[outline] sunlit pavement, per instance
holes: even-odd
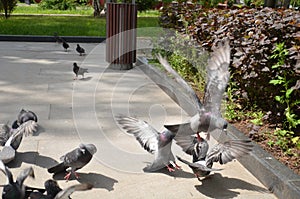
[[[65,182],[62,175],[54,176],[62,188],[75,184],[86,182],[94,185],[94,189],[90,191],[73,193],[72,198],[248,198],[277,198],[271,193],[237,161],[222,165],[215,164],[215,167],[224,169],[199,182],[186,165],[180,164],[183,170],[170,173],[165,170],[153,173],[144,173],[142,169],[153,159],[152,155],[144,151],[134,137],[123,132],[115,122],[114,116],[121,114],[130,115],[147,121],[157,129],[161,130],[163,125],[184,121],[189,117],[180,107],[137,67],[127,71],[110,70],[105,59],[105,44],[90,44],[84,43],[80,45],[86,49],[87,55],[81,57],[75,50],[76,44],[71,42],[69,51],[65,52],[60,44],[54,43],[0,42],[0,123],[13,122],[21,108],[32,110],[38,115],[39,130],[35,135],[24,138],[19,149],[15,160],[8,165],[15,177],[24,168],[30,166],[34,168],[36,179],[27,179],[24,184],[32,186],[43,187],[44,182],[53,176],[47,172],[47,168],[55,164],[63,154],[75,148],[81,143],[93,143],[97,146],[98,151],[90,163],[78,171],[80,178]],[[83,79],[73,80],[74,76],[72,69],[74,61],[80,66],[90,69]],[[189,159],[177,145],[173,144],[173,152],[178,155]],[[3,173],[1,174],[0,183],[4,184],[6,180]]]

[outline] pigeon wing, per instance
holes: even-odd
[[[3,146],[4,146],[7,141],[12,134],[13,133],[11,129],[8,125],[9,124],[3,124],[2,129],[0,129],[0,145]]]
[[[28,176],[33,177],[31,178],[35,178],[34,173],[34,171],[32,167],[28,167],[30,168],[27,168],[21,171],[21,172],[18,176],[16,180],[17,184],[21,187],[22,187],[25,180]]]
[[[88,72],[88,69],[79,67],[79,69],[77,73],[78,75],[82,75],[87,72]]]
[[[86,183],[81,183],[83,184],[74,185],[67,188],[59,192],[54,199],[69,199],[69,196],[76,191],[84,191],[89,190],[93,188],[93,185]]]
[[[231,140],[221,144],[221,143],[214,146],[208,154],[206,158],[207,166],[210,167],[212,166],[213,162],[218,162],[221,164],[225,164],[241,156],[249,154],[252,150],[253,145],[252,144],[250,140]]]
[[[6,167],[2,161],[1,159],[0,162],[0,170],[6,175],[7,179],[6,185],[7,184],[13,184],[14,182],[12,174],[8,168]]]
[[[207,70],[207,76],[205,92],[204,99],[204,106],[206,110],[211,111],[215,114],[220,114],[221,101],[230,77],[229,69],[230,57],[230,50],[229,41],[227,40],[223,42],[217,46],[213,48],[213,53],[208,61]]]
[[[190,155],[193,155],[194,151],[194,147],[197,142],[195,137],[193,136],[188,136],[180,135],[181,134],[177,135],[174,139],[176,140],[176,144],[180,146],[184,152]]]
[[[194,163],[192,163],[179,157],[180,156],[176,156],[178,160],[186,164],[191,168],[194,170],[195,168],[195,170],[199,170],[204,172],[219,171],[222,169],[217,169],[209,168],[201,164],[196,162]]]
[[[175,79],[179,84],[185,88],[190,96],[192,100],[198,111],[200,111],[202,106],[200,99],[198,97],[195,92],[185,80],[173,69],[165,58],[164,58],[159,54],[158,53],[157,58],[161,64]]]
[[[9,138],[5,144],[5,146],[9,146],[13,145],[13,148],[16,149],[19,147],[21,141],[20,136],[21,138],[24,134],[26,136],[30,134],[34,134],[32,133],[35,132],[37,127],[37,123],[35,121],[31,120],[28,121],[22,124],[16,129],[14,130],[12,134]],[[17,142],[19,143],[16,143]]]
[[[159,139],[159,132],[157,131],[151,126],[146,122],[132,117],[123,116],[120,116],[116,117],[117,121],[122,128],[128,133],[134,135],[142,147],[146,150],[151,153],[154,153],[158,151]]]

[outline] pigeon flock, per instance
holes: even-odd
[[[50,179],[45,182],[45,188],[37,188],[26,186],[25,187],[24,182],[28,176],[35,178],[33,168],[31,167],[27,168],[21,172],[15,181],[13,180],[13,176],[8,167],[3,165],[8,163],[14,159],[16,154],[15,152],[19,147],[24,136],[33,135],[37,131],[38,125],[37,123],[38,119],[36,114],[29,110],[22,109],[17,116],[17,120],[13,122],[12,127],[7,124],[2,125],[2,129],[0,131],[0,143],[3,147],[0,153],[0,170],[7,176],[7,183],[3,186],[2,199],[23,199],[27,198],[34,199],[59,199],[70,198],[70,195],[75,191],[83,191],[92,189],[93,185],[85,183],[71,186],[64,190],[59,187],[56,181]],[[78,178],[78,175],[75,171],[83,167],[90,162],[93,156],[97,151],[96,146],[92,144],[80,144],[79,147],[66,154],[61,157],[61,163],[55,165],[48,169],[48,172],[56,174],[68,171],[68,174],[64,177],[68,181],[72,173]]]
[[[164,130],[160,132],[146,122],[131,116],[119,115],[115,118],[120,127],[127,133],[134,136],[139,143],[145,150],[154,155],[154,161],[143,169],[146,172],[154,172],[159,170],[165,168],[171,173],[182,168],[177,164],[176,159],[190,167],[192,171],[199,180],[203,177],[209,176],[210,172],[223,170],[217,168],[213,168],[213,163],[225,164],[235,159],[249,154],[252,150],[253,146],[249,140],[228,140],[223,143],[219,143],[210,148],[208,141],[210,138],[210,132],[217,129],[227,133],[227,121],[223,119],[220,111],[221,101],[229,79],[230,74],[228,68],[230,60],[230,47],[228,41],[223,41],[212,50],[214,50],[207,64],[207,80],[203,104],[194,91],[172,68],[166,60],[159,55],[157,57],[162,66],[172,75],[179,84],[186,88],[198,112],[186,122],[178,124],[164,125]],[[32,167],[27,168],[20,172],[15,182],[11,172],[5,164],[9,163],[17,156],[16,151],[19,147],[24,136],[34,135],[38,128],[38,118],[36,114],[29,110],[22,109],[11,126],[7,123],[2,125],[2,129],[0,129],[0,143],[3,147],[0,153],[0,169],[7,178],[7,183],[3,185],[2,199],[23,199],[27,198],[34,199],[58,199],[69,198],[73,192],[89,190],[93,188],[93,184],[83,183],[71,186],[63,190],[60,188],[55,180],[49,179],[44,183],[44,188],[36,188],[25,185],[24,182],[28,177],[35,178],[34,171]],[[95,144],[85,144],[81,143],[78,147],[65,154],[60,158],[60,162],[48,168],[47,171],[54,174],[67,172],[64,178],[67,182],[73,175],[77,179],[79,178],[77,170],[82,168],[90,162],[97,150]],[[183,158],[173,154],[171,147],[174,141],[187,154],[191,156],[191,161],[183,159]],[[79,67],[77,63],[73,63],[73,70],[76,80],[79,74],[84,78],[84,73],[88,73],[88,69]],[[64,39],[55,34],[54,37],[57,42],[61,43],[66,52],[70,46]],[[76,50],[80,56],[84,54],[85,50],[78,43]],[[208,134],[205,138],[200,136],[201,131]]]
[[[219,143],[210,150],[207,140],[209,140],[210,136],[209,132],[215,129],[219,129],[226,133],[228,123],[223,119],[220,111],[221,101],[229,79],[230,74],[228,69],[230,61],[230,47],[228,41],[222,41],[214,50],[208,62],[207,69],[207,79],[203,105],[194,91],[169,64],[167,60],[158,55],[157,57],[161,64],[169,73],[173,75],[176,81],[184,87],[185,87],[197,108],[197,114],[192,117],[188,122],[180,124],[164,125],[165,131],[159,132],[146,122],[133,117],[121,115],[117,116],[116,120],[123,129],[128,133],[134,135],[137,140],[143,148],[155,156],[154,161],[148,166],[144,168],[144,171],[156,171],[165,167],[170,171],[174,171],[180,168],[175,161],[175,158],[171,150],[172,140],[175,140],[177,145],[179,145],[185,153],[192,156],[192,162],[187,161],[177,156],[178,160],[188,165],[193,171],[196,177],[200,180],[200,177],[205,177],[212,171],[216,171],[221,170],[212,168],[214,162],[218,162],[221,164],[225,164],[239,157],[249,154],[252,150],[253,145],[250,140],[230,140],[223,143]],[[207,133],[207,137],[203,139],[200,135],[200,131]]]
[[[78,75],[81,75],[83,80],[84,78],[84,73],[88,73],[88,69],[84,68],[78,66],[76,62],[74,62],[73,65],[73,71],[75,75],[75,76],[74,80],[78,79]],[[62,46],[65,50],[67,52],[70,46],[65,39],[61,37],[55,32],[54,35],[54,40],[58,43],[62,43]],[[76,51],[78,52],[80,56],[85,55],[85,49],[78,44],[77,43]]]

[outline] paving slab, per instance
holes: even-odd
[[[136,67],[128,71],[116,71],[108,68],[108,64],[105,60],[105,44],[85,43],[80,44],[88,51],[87,56],[79,56],[74,50],[75,43],[68,52],[64,52],[60,45],[53,43],[7,42],[0,42],[0,95],[0,123],[14,120],[19,109],[23,107],[36,110],[39,117],[39,130],[36,135],[24,138],[15,160],[8,165],[15,176],[25,167],[33,166],[37,179],[29,179],[24,183],[33,186],[43,187],[44,180],[54,177],[62,188],[78,183],[87,182],[94,184],[94,190],[75,193],[71,198],[200,198],[276,198],[249,172],[237,160],[225,165],[216,165],[216,167],[224,169],[199,182],[186,165],[181,165],[183,170],[170,173],[165,170],[152,173],[143,173],[143,168],[153,159],[152,155],[144,151],[134,137],[123,132],[113,118],[119,114],[129,114],[147,121],[157,129],[162,129],[162,125],[168,123],[175,123],[187,120],[190,116],[180,107],[140,69]],[[62,175],[53,176],[45,170],[59,160],[60,156],[78,146],[80,142],[93,143],[97,146],[98,150],[91,162],[85,167],[79,170],[80,179],[65,182]],[[72,64],[76,60],[80,66],[88,68],[89,72],[84,79],[73,80]],[[173,144],[172,149],[175,154],[188,158],[177,145]],[[3,174],[0,178],[0,184],[6,183]],[[216,140],[211,140],[210,144],[215,144]]]

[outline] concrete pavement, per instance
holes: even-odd
[[[38,115],[40,128],[36,136],[27,137],[23,140],[15,160],[8,165],[15,176],[25,167],[33,166],[36,176],[35,180],[29,179],[25,181],[26,185],[43,187],[43,182],[52,177],[45,169],[59,161],[60,156],[78,146],[80,142],[93,143],[97,146],[98,151],[92,161],[85,167],[79,171],[81,179],[65,182],[60,175],[54,177],[62,188],[81,182],[88,182],[94,184],[95,188],[91,191],[74,193],[72,198],[200,198],[276,198],[249,172],[237,161],[232,162],[222,166],[217,163],[215,167],[225,169],[199,182],[186,165],[181,164],[183,170],[170,173],[164,170],[153,173],[145,173],[141,170],[154,158],[142,149],[134,137],[126,134],[119,128],[113,118],[119,114],[131,115],[147,121],[157,129],[162,129],[163,124],[184,121],[189,117],[168,95],[137,67],[128,71],[117,71],[108,68],[108,64],[105,60],[105,44],[82,43],[88,54],[80,57],[75,51],[76,44],[71,43],[70,51],[65,53],[61,45],[55,43],[5,42],[0,42],[0,111],[0,123],[13,122],[21,108],[30,109]],[[72,64],[75,60],[81,66],[90,69],[85,79],[73,80]],[[172,148],[175,154],[188,158],[174,143]],[[0,179],[0,184],[5,183],[4,174]]]

